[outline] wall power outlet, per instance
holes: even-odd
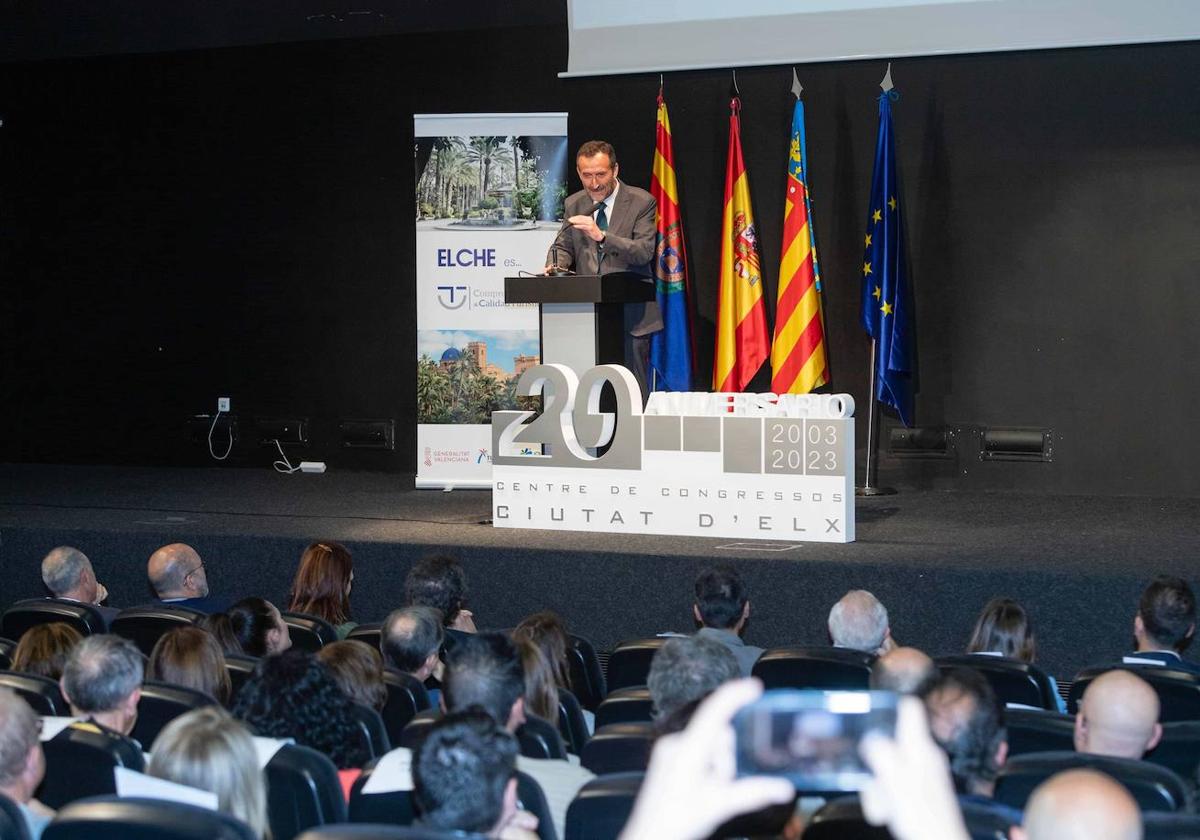
[[[229,397],[219,397],[217,401],[218,407],[218,412],[230,412],[231,400]]]

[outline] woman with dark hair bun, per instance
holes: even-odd
[[[146,678],[202,691],[224,705],[228,702],[231,692],[231,683],[222,650],[214,637],[202,628],[195,626],[183,626],[170,631],[159,638],[152,651],[146,671]]]
[[[966,650],[968,654],[991,656],[1012,659],[1029,664],[1034,664],[1036,655],[1036,642],[1031,622],[1025,608],[1015,600],[1005,597],[995,597],[986,604],[977,620]],[[1056,702],[1061,713],[1066,711],[1065,702],[1061,697],[1054,677],[1047,675],[1050,680]]]
[[[259,597],[249,597],[237,602],[229,609],[228,614],[232,631],[245,654],[260,657],[281,653],[291,647],[290,632],[279,611],[273,604]]]
[[[339,639],[344,639],[357,624],[350,619],[350,607],[349,598],[354,577],[351,553],[339,543],[329,540],[310,544],[302,554],[297,572],[291,588],[288,611],[302,613],[319,617],[336,627]]]

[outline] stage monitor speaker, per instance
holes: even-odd
[[[277,441],[280,445],[308,446],[308,418],[268,417],[255,417],[254,423],[259,444],[274,447]]]
[[[395,437],[395,419],[384,419],[378,420],[366,419],[348,420],[341,421],[339,428],[343,448],[393,450]]]
[[[956,454],[956,430],[945,426],[925,427],[910,427],[896,426],[889,429],[887,453],[889,457],[905,459],[913,458],[928,459],[945,459],[954,458]]]
[[[980,431],[980,460],[995,460],[1052,462],[1052,431],[1047,429],[1027,428],[984,428]]]

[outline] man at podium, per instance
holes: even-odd
[[[619,167],[614,148],[606,141],[592,140],[581,145],[576,158],[577,170],[583,189],[567,197],[564,206],[565,221],[547,255],[546,274],[604,274],[609,272],[628,271],[644,275],[651,282],[656,233],[655,221],[656,203],[652,195],[644,190],[625,184],[618,179]],[[652,301],[626,305],[625,326],[629,339],[626,344],[626,362],[637,379],[644,395],[649,392],[648,382],[650,335],[664,327],[657,303]]]

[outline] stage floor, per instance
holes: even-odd
[[[689,628],[690,581],[702,566],[717,561],[734,563],[748,579],[753,613],[746,640],[762,646],[822,643],[828,607],[848,588],[871,588],[889,608],[895,636],[937,654],[958,652],[986,598],[999,593],[1018,598],[1033,612],[1042,663],[1061,675],[1116,656],[1127,647],[1137,595],[1145,581],[1158,572],[1193,576],[1200,558],[1200,500],[919,492],[857,500],[857,542],[848,545],[738,542],[714,539],[495,529],[484,523],[491,513],[489,491],[414,491],[412,476],[373,473],[277,474],[266,470],[0,465],[0,603],[41,594],[37,565],[45,551],[61,542],[77,545],[91,557],[118,607],[145,601],[144,561],[156,546],[175,539],[195,544],[205,559],[214,591],[232,595],[259,594],[283,602],[301,548],[313,539],[337,539],[351,545],[356,561],[355,613],[359,621],[379,620],[402,600],[402,579],[413,559],[435,550],[461,556],[470,576],[472,605],[484,626],[506,627],[540,607],[562,611],[573,628],[606,648],[622,638]]]

